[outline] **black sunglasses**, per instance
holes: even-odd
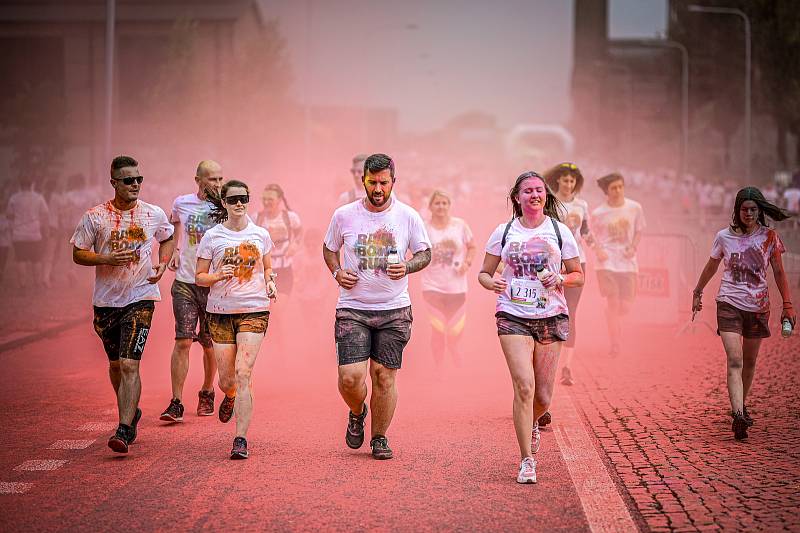
[[[135,181],[138,185],[142,183],[144,178],[140,175],[141,176],[136,176],[120,178],[113,178],[117,181],[122,181],[123,184],[129,186],[133,184]]]
[[[250,199],[248,195],[233,195],[225,198],[225,202],[229,205],[234,205],[240,203],[244,205],[248,204]]]

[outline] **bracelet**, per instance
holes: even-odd
[[[337,267],[332,273],[333,278],[336,279],[337,275],[341,269],[341,267]]]

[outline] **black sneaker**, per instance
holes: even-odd
[[[370,445],[372,450],[372,454],[375,459],[382,460],[390,459],[393,457],[393,453],[388,444],[388,439],[382,435],[377,435],[371,439]]]
[[[747,409],[746,406],[743,406],[743,416],[746,422],[748,427],[752,427],[754,423],[754,421],[749,414]]]
[[[739,412],[734,414],[733,419],[732,425],[732,429],[734,433],[734,438],[737,440],[742,440],[748,438],[747,430],[748,426],[747,422],[744,416]]]
[[[198,398],[197,415],[200,416],[212,416],[214,412],[215,395],[214,391],[208,391],[200,390],[198,394],[199,400]]]
[[[166,410],[160,415],[160,420],[170,422],[179,422],[183,421],[184,407],[179,399],[173,398],[170,403]]]
[[[361,415],[356,415],[349,411],[349,419],[346,432],[346,444],[352,449],[358,449],[363,445],[364,439],[364,423],[368,410],[366,404],[363,404],[363,409]]]
[[[248,459],[247,440],[243,437],[236,437],[234,440],[233,447],[230,458],[234,460]]]
[[[142,412],[141,409],[137,408],[133,419],[130,426],[132,429],[128,442],[128,444],[133,444],[136,439],[137,435],[137,426],[142,416]]]
[[[227,423],[232,417],[234,410],[235,397],[228,397],[226,394],[220,405],[218,411],[219,420],[224,423]]]
[[[128,446],[130,441],[131,427],[124,424],[119,424],[115,434],[109,439],[108,444],[109,448],[118,453],[128,453]]]
[[[552,417],[549,411],[547,412],[546,412],[539,418],[538,423],[540,428],[548,425],[552,423]]]

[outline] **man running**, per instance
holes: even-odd
[[[372,456],[377,459],[390,459],[393,455],[386,436],[397,403],[396,374],[402,363],[403,350],[410,338],[412,318],[407,275],[422,269],[431,262],[431,245],[420,215],[409,206],[392,197],[395,169],[393,160],[385,154],[374,154],[365,159],[363,186],[367,197],[338,208],[334,213],[324,241],[323,258],[340,287],[336,312],[335,337],[338,360],[338,386],[340,394],[350,409],[345,443],[352,449],[360,448],[364,440],[364,423],[368,410],[365,402],[367,394],[366,377],[369,371],[373,387],[370,405],[372,410],[371,441]],[[407,251],[414,256],[406,262]]]
[[[221,167],[215,160],[200,161],[194,178],[198,188],[197,192],[177,197],[173,204],[170,221],[175,226],[176,248],[168,267],[177,273],[171,289],[173,311],[175,319],[175,342],[171,357],[172,400],[160,417],[162,421],[179,422],[183,420],[184,407],[182,403],[182,394],[189,367],[189,353],[193,341],[197,341],[203,349],[204,379],[202,389],[198,392],[197,416],[211,416],[214,412],[214,396],[213,382],[216,371],[216,363],[210,334],[206,320],[206,308],[209,289],[195,285],[196,253],[197,247],[206,230],[215,225],[209,217],[212,207],[207,198],[207,191],[220,189],[223,180]]]
[[[645,221],[642,206],[637,202],[625,197],[623,176],[617,173],[612,173],[597,180],[598,185],[606,196],[606,202],[595,209],[592,213],[594,236],[595,234],[594,249],[598,262],[595,268],[600,291],[607,302],[606,314],[608,331],[611,343],[610,354],[615,357],[620,351],[622,317],[628,313],[636,293],[638,268],[636,253],[645,225]]]
[[[107,445],[115,452],[127,454],[129,445],[136,439],[137,425],[142,413],[138,406],[141,390],[139,366],[150,328],[155,301],[161,300],[157,283],[161,278],[174,251],[173,228],[162,208],[138,200],[143,180],[136,160],[128,156],[117,156],[111,163],[111,184],[115,192],[113,199],[91,209],[83,215],[70,242],[73,244],[73,261],[79,265],[95,267],[95,282],[93,295],[94,315],[94,329],[102,341],[109,360],[109,377],[116,394],[119,414],[119,426]],[[151,258],[154,241],[159,241],[159,264],[152,265]]]
[[[367,154],[358,154],[353,157],[350,172],[353,179],[353,187],[340,195],[338,201],[338,205],[342,206],[364,198],[364,188],[363,184],[364,170],[364,162],[367,158]]]

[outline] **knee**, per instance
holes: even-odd
[[[373,387],[378,389],[385,390],[391,389],[394,386],[395,380],[396,371],[389,369],[380,369],[374,373],[372,381],[373,383]]]
[[[535,389],[535,385],[533,380],[519,380],[514,382],[514,388],[515,396],[520,400],[524,402],[528,402],[532,401],[534,395]]]
[[[741,358],[728,358],[727,365],[729,369],[736,370],[741,370],[743,366],[743,362]]]
[[[219,384],[219,388],[223,391],[229,391],[236,388],[236,383],[231,376],[227,376],[220,374],[218,382]]]
[[[339,378],[340,385],[343,390],[351,391],[355,391],[359,389],[363,386],[365,375],[361,373],[342,373]]]
[[[119,374],[120,372],[120,361],[118,360],[116,361],[110,361],[109,364],[109,372],[115,374]]]
[[[181,338],[175,340],[175,346],[178,351],[188,353],[191,347],[192,343],[192,339]]]
[[[120,359],[119,363],[119,370],[123,378],[132,378],[138,375],[139,366],[139,362],[135,360],[129,359]]]
[[[235,375],[237,383],[249,383],[252,373],[252,369],[245,366],[241,366],[236,368]]]
[[[551,402],[552,396],[552,391],[548,390],[543,387],[539,387],[535,392],[535,396],[534,399],[536,403],[540,405],[546,410],[549,408]]]

